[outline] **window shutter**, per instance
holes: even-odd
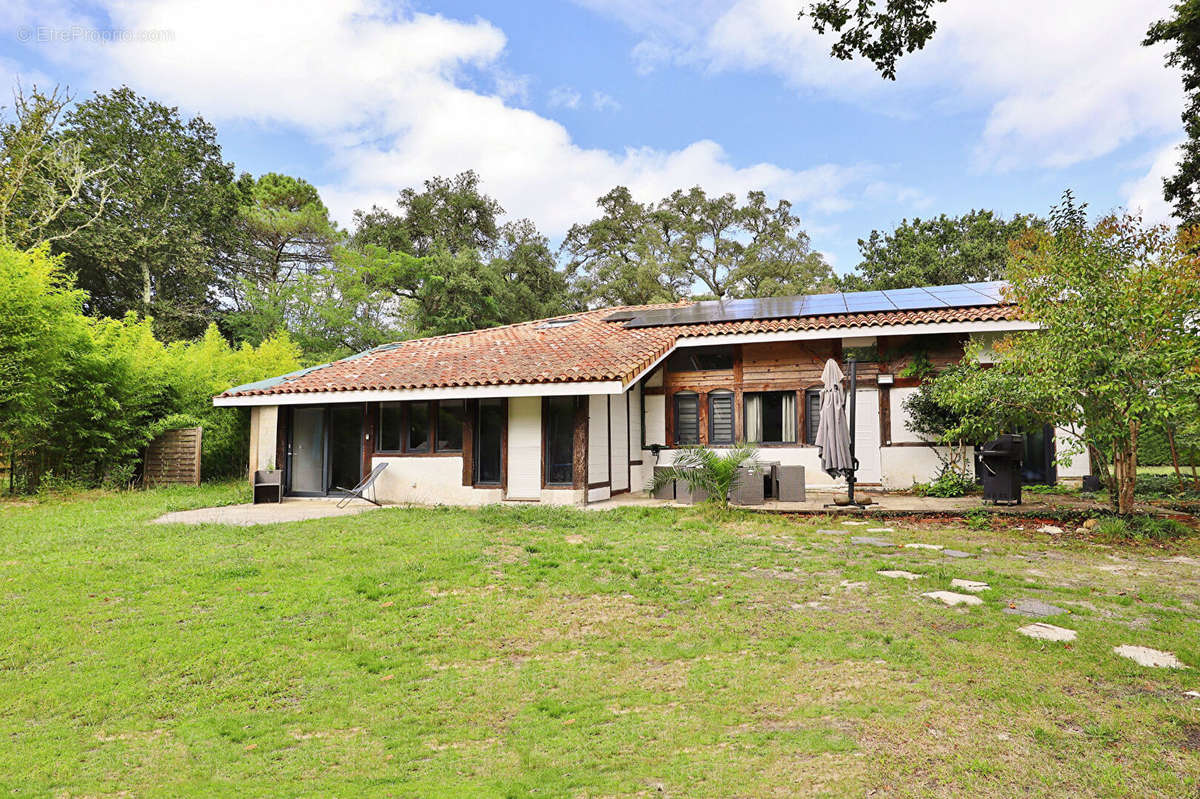
[[[815,444],[819,425],[820,407],[820,394],[818,390],[810,389],[805,393],[805,441],[809,444]]]
[[[699,432],[698,395],[691,393],[676,393],[675,398],[675,435],[676,443],[683,444],[694,444],[699,443]]]
[[[709,437],[709,444],[733,444],[734,437],[733,394],[729,392],[714,392],[709,394],[709,420],[710,424]]]

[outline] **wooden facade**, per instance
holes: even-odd
[[[805,442],[807,404],[805,398],[807,390],[821,388],[821,377],[826,361],[831,358],[844,367],[845,352],[841,338],[824,340],[761,342],[725,345],[731,352],[731,367],[723,369],[689,370],[674,368],[672,359],[661,365],[662,385],[645,389],[646,395],[665,394],[666,438],[669,447],[675,443],[675,396],[683,391],[698,394],[700,444],[709,445],[708,395],[716,391],[733,391],[735,441],[745,441],[744,394],[752,392],[796,392],[797,442],[785,444],[763,444],[759,446],[809,446]],[[858,387],[880,389],[880,443],[890,444],[891,405],[888,385],[878,385],[879,374],[891,374],[896,386],[916,386],[922,378],[901,376],[913,365],[922,361],[935,371],[960,361],[964,353],[966,337],[961,335],[915,336],[880,337],[875,343],[876,359],[859,362],[857,371]]]

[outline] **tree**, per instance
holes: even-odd
[[[1002,279],[1009,254],[1009,242],[1031,230],[1043,227],[1045,222],[1035,216],[1018,214],[1007,220],[988,210],[973,210],[959,217],[940,216],[930,219],[905,220],[890,234],[874,230],[867,239],[857,242],[863,257],[855,272],[842,277],[839,285],[845,290],[877,290],[995,280]]]
[[[395,295],[405,300],[406,329],[414,335],[440,335],[556,315],[575,308],[566,277],[557,267],[547,239],[538,232],[532,222],[526,219],[502,223],[503,208],[497,201],[481,192],[478,175],[470,170],[450,179],[438,177],[425,181],[423,192],[408,187],[400,192],[397,214],[378,207],[355,213],[356,226],[348,244],[362,268],[371,261],[369,272],[389,282]]]
[[[193,337],[204,330],[216,306],[213,289],[236,244],[238,193],[231,165],[222,160],[215,129],[199,117],[184,121],[177,109],[142,98],[125,86],[83,102],[64,116],[65,134],[79,142],[83,164],[92,172],[110,164],[110,170],[84,182],[74,203],[58,220],[62,230],[70,229],[104,211],[94,222],[57,243],[66,256],[65,264],[89,294],[86,308],[91,315],[121,317],[129,310],[155,317],[156,331],[168,338]]]
[[[111,165],[85,166],[78,141],[59,133],[59,117],[71,98],[56,87],[47,94],[34,86],[27,96],[18,84],[14,92],[13,116],[0,124],[0,239],[22,249],[33,248],[44,242],[66,238],[92,223],[102,213],[109,194],[104,177]],[[58,220],[88,184],[95,184],[96,204],[92,215],[79,215],[71,225],[55,226]]]
[[[878,10],[876,0],[818,0],[800,12],[799,19],[809,17],[816,32],[823,35],[829,30],[841,35],[831,47],[831,54],[842,60],[852,60],[856,55],[869,59],[885,79],[895,80],[897,60],[904,55],[923,48],[936,31],[937,23],[929,16],[933,6],[947,0],[886,0],[885,10]]]
[[[627,187],[619,186],[596,200],[602,214],[590,223],[572,225],[561,247],[569,259],[567,270],[574,279],[580,295],[590,302],[606,305],[640,305],[676,301],[688,294],[690,287],[682,275],[669,273],[665,265],[669,262],[668,246],[673,230],[671,220],[664,214],[656,212],[649,206],[636,202]]]
[[[84,300],[84,293],[74,288],[69,277],[61,268],[60,259],[50,256],[45,244],[24,253],[7,243],[0,243],[0,452],[10,461],[36,450],[48,431],[53,407],[60,394],[60,376],[58,366],[69,354],[77,350],[84,333],[79,317]]]
[[[1112,215],[1089,226],[1084,209],[1068,193],[1052,211],[1048,230],[1030,230],[1015,243],[1008,276],[1012,295],[1024,318],[1041,329],[1010,337],[996,347],[1001,359],[989,370],[972,361],[970,352],[955,380],[939,379],[938,399],[965,414],[986,404],[1029,415],[1068,431],[1078,452],[1088,450],[1095,469],[1106,475],[1112,464],[1110,486],[1120,514],[1133,512],[1139,432],[1147,425],[1193,413],[1200,390],[1200,338],[1194,329],[1200,303],[1200,230],[1175,233],[1165,226],[1146,227],[1137,216]]]
[[[294,281],[330,265],[333,249],[340,235],[315,187],[304,180],[269,172],[252,181],[245,175],[244,202],[238,210],[238,226],[242,236],[242,248],[232,263],[233,273],[226,281],[226,291],[233,306],[226,323],[235,333],[235,338],[256,343],[286,327],[287,301]]]
[[[635,202],[627,188],[618,186],[597,201],[603,213],[599,219],[572,227],[562,245],[570,259],[568,266],[587,301],[621,305],[676,301],[690,295],[693,287],[700,284],[715,298],[797,294],[821,290],[832,285],[832,272],[822,256],[812,251],[809,240],[786,200],[770,206],[763,192],[750,192],[741,206],[732,193],[710,198],[700,187],[676,191],[653,206]]]
[[[1163,179],[1164,198],[1173,205],[1176,218],[1182,227],[1191,227],[1200,224],[1200,0],[1183,0],[1172,7],[1175,16],[1154,23],[1149,29],[1142,44],[1146,46],[1167,42],[1171,48],[1166,57],[1167,66],[1180,67],[1187,100],[1182,116],[1186,139],[1183,144],[1177,174]]]

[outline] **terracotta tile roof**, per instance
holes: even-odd
[[[458,334],[399,342],[379,347],[330,364],[228,390],[220,397],[341,391],[358,391],[619,380],[628,383],[672,348],[678,338],[683,337],[872,326],[1006,320],[1018,317],[1013,305],[994,305],[914,311],[895,311],[652,327],[626,328],[622,322],[607,322],[603,319],[622,310],[634,311],[670,306],[658,305],[600,309],[571,315]],[[577,320],[559,327],[546,322]]]

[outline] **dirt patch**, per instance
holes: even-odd
[[[1200,752],[1200,724],[1189,723],[1183,725],[1182,730],[1183,735],[1179,746],[1186,751],[1196,752]]]

